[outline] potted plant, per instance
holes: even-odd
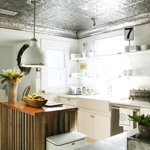
[[[12,103],[16,102],[17,94],[17,90],[18,84],[21,80],[21,78],[22,78],[24,74],[21,72],[19,71],[21,70],[15,68],[13,69],[2,70],[3,72],[1,75],[0,73],[1,83],[7,82],[7,90],[8,98],[8,102],[14,102]]]
[[[129,117],[131,120],[132,121],[137,122],[138,123],[138,127],[140,135],[144,136],[142,137],[150,138],[150,115],[146,115],[142,114],[143,115],[135,116],[134,115],[132,116],[129,115]]]

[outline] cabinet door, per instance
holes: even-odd
[[[92,130],[93,126],[93,122],[90,116],[90,113],[82,111],[78,111],[78,131],[84,134],[88,137],[92,138],[93,135]]]
[[[93,136],[95,140],[105,139],[106,138],[110,136],[110,118],[109,116],[101,115],[93,114],[94,118],[93,129]]]

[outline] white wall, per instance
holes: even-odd
[[[113,62],[111,62],[113,55],[112,57],[108,57],[104,60],[112,67],[109,68],[113,70],[109,73],[108,77],[99,78],[99,79],[95,77],[94,79],[83,79],[86,81],[81,83],[85,86],[95,88],[98,93],[104,95],[109,93],[109,89],[111,86],[111,94],[116,95],[120,93],[121,93],[121,96],[128,96],[129,89],[150,89],[150,61],[150,54],[142,54],[138,55],[133,55],[128,57],[130,65],[127,65],[130,67],[126,68],[132,71],[132,76],[128,77],[127,76],[123,77],[114,77],[113,74],[114,70],[113,66],[114,67],[121,65],[124,60],[119,56],[122,59],[115,58],[119,60],[118,61],[116,65],[113,60]],[[118,37],[118,45],[121,43],[119,42],[124,40],[124,30],[117,30],[119,31],[115,31],[90,37],[82,39],[79,40],[79,48],[81,53],[83,50],[83,43],[87,43],[92,45],[96,40],[100,40],[109,38],[109,40],[114,37],[118,36],[120,39],[120,41]],[[134,27],[134,33],[135,37],[134,41],[131,42],[131,45],[136,45],[149,44],[150,46],[150,31],[149,33],[150,24],[145,24],[138,26]],[[106,70],[102,70],[101,64],[95,65],[97,64],[93,62],[87,63],[90,67],[91,63],[93,65],[92,67],[96,70],[100,69],[102,72]],[[120,48],[124,51],[123,47],[129,43],[125,41],[120,46]],[[101,49],[95,49],[98,51],[101,51]],[[110,45],[109,41],[107,44]],[[105,59],[103,57],[101,60],[102,63],[102,59]],[[112,48],[113,50],[113,46],[112,44]],[[114,91],[114,87],[116,88]]]
[[[129,90],[129,88],[135,88],[135,89],[139,88],[144,89],[142,88],[150,89],[150,75],[149,71],[150,69],[150,64],[149,55],[143,55],[145,54],[138,56],[133,56],[130,58],[131,64],[131,69],[144,68],[143,70],[139,70],[141,71],[139,76],[135,76],[132,78],[113,78],[113,80],[103,79],[104,82],[106,80],[105,84],[101,84],[101,80],[97,80],[97,78],[91,79],[92,80],[87,79],[82,81],[82,83],[86,85],[85,82],[93,88],[95,88],[95,84],[100,93],[103,94],[108,94],[108,84],[117,85],[116,87],[120,87],[119,88],[115,91],[112,90],[115,94],[118,92],[115,92],[125,85],[126,83]],[[31,32],[20,31],[5,29],[0,28],[0,33],[0,70],[10,68],[17,67],[16,57],[18,52],[24,43],[29,42],[32,37],[33,36]],[[112,37],[119,36],[123,38],[123,30],[119,30],[117,31],[111,32],[94,36],[78,40],[70,39],[61,37],[42,34],[36,34],[39,44],[40,46],[40,40],[43,39],[47,39],[61,41],[68,42],[70,45],[70,53],[78,53],[82,51],[83,49],[83,42],[88,42],[89,44],[93,43],[97,40],[108,38]],[[135,30],[135,40],[130,44],[138,44],[136,45],[149,44],[150,42],[150,31],[149,33],[150,24],[146,24],[139,26],[135,27],[134,32]],[[35,91],[35,85],[37,84],[35,79],[39,78],[34,68],[32,70],[29,75],[23,77],[18,89],[18,97],[20,100],[22,93],[23,90],[27,85],[32,84],[33,86],[31,91]],[[75,72],[73,71],[80,69],[75,65],[74,64],[70,66],[71,68],[71,72]],[[76,84],[74,79],[71,84]],[[127,41],[123,44],[128,45]],[[124,92],[124,88],[122,88],[123,93]],[[2,88],[2,84],[0,87]],[[118,43],[120,42],[119,40]]]
[[[31,38],[33,37],[33,34],[30,32],[21,31],[6,29],[0,28],[0,74],[2,71],[2,69],[12,68],[17,67],[17,63],[16,58],[17,58],[17,54],[20,49],[25,43],[29,43]],[[31,84],[32,84],[32,92],[35,92],[36,88],[35,85],[37,84],[36,82],[37,80],[35,79],[39,78],[34,68],[33,68],[29,74],[23,77],[18,89],[18,99],[21,99],[21,96],[23,91],[25,87]],[[69,47],[70,53],[74,53],[77,51],[78,41],[73,39],[66,38],[55,36],[48,35],[44,34],[36,34],[36,37],[38,40],[40,46],[40,43],[41,39],[46,39],[60,41],[67,42],[69,43]],[[2,88],[3,86],[2,84],[0,87]]]

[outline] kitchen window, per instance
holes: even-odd
[[[95,51],[95,55],[99,56],[100,55],[105,55],[116,54],[122,52],[124,52],[124,46],[128,44],[128,42],[127,44],[125,40],[124,42],[124,38],[123,35],[119,35],[121,36],[117,36],[101,39],[96,41],[95,45],[96,49]]]
[[[66,85],[67,87],[68,69],[67,64],[69,53],[68,55],[69,49],[68,51],[69,47],[68,44],[64,42],[55,41],[42,39],[41,42],[41,47],[44,51],[46,55],[46,67],[42,68],[41,75],[41,89],[45,91],[50,92],[57,89],[57,91],[61,89],[65,89]]]

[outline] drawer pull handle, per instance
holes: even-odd
[[[75,145],[75,143],[72,143],[72,145]]]
[[[95,116],[94,115],[90,115],[91,118],[95,118]]]

